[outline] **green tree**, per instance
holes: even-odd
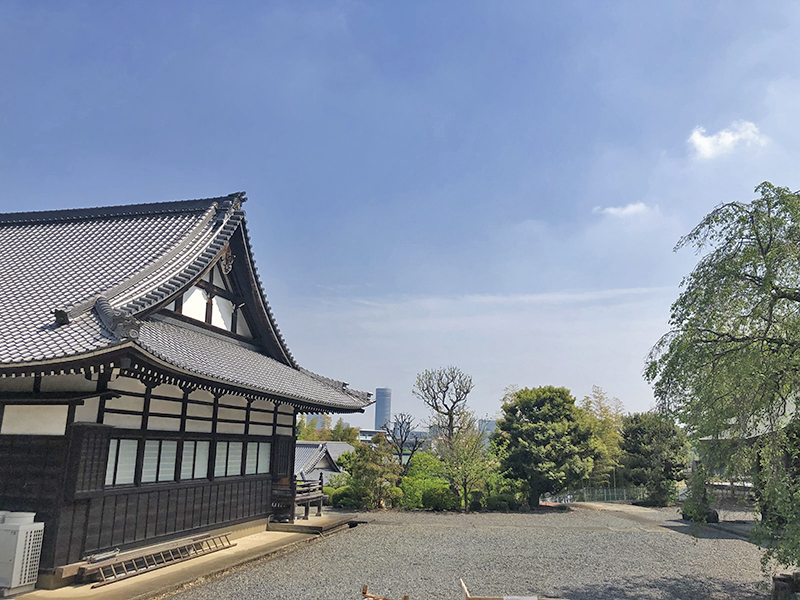
[[[430,452],[422,451],[416,453],[408,462],[406,475],[402,479],[400,486],[403,492],[401,504],[405,509],[423,508],[423,497],[426,493],[437,492],[443,493],[449,489],[449,482],[446,477],[445,467],[439,459]]]
[[[617,398],[610,398],[599,386],[593,386],[591,395],[585,397],[577,404],[585,414],[593,434],[593,443],[595,451],[595,456],[592,469],[588,477],[589,485],[595,487],[610,484],[611,477],[619,465],[621,436],[624,408],[622,402]]]
[[[435,446],[448,480],[458,489],[462,504],[465,511],[469,511],[469,504],[470,492],[476,490],[490,468],[490,464],[485,434],[474,415],[468,411],[461,414],[459,425],[451,439],[443,439]]]
[[[297,422],[296,432],[298,440],[307,441],[329,441],[331,438],[331,416],[326,414],[322,414],[308,418],[306,415],[301,415]]]
[[[343,441],[355,446],[358,441],[359,428],[354,427],[344,424],[343,419],[339,418],[330,433],[330,441]]]
[[[688,453],[685,435],[670,417],[654,412],[634,414],[624,417],[622,437],[622,461],[626,478],[635,485],[644,485],[648,493],[648,501],[654,505],[665,506],[674,502],[677,496],[676,481],[681,480],[688,461]]]
[[[691,274],[682,281],[682,291],[671,309],[670,330],[652,349],[646,364],[646,374],[662,407],[674,411],[697,437],[752,437],[758,426],[761,433],[777,431],[784,415],[793,408],[792,398],[800,387],[800,203],[800,195],[764,182],[755,189],[762,196],[749,203],[732,202],[718,206],[678,243],[675,249],[692,246],[705,254]]]
[[[545,493],[555,493],[585,478],[591,471],[593,464],[592,432],[575,404],[575,400],[567,389],[547,386],[532,389],[528,388],[521,389],[507,396],[502,406],[503,417],[499,420],[493,437],[500,448],[501,466],[510,476],[527,482],[530,506],[537,506],[541,495]]]
[[[800,195],[766,182],[755,188],[760,196],[748,203],[732,202],[718,206],[678,243],[675,250],[689,246],[704,256],[682,283],[682,291],[671,308],[670,329],[652,348],[644,370],[662,408],[674,412],[694,439],[724,440],[732,462],[740,462],[747,469],[748,439],[759,438],[760,450],[750,468],[757,466],[761,500],[787,493],[784,458],[793,451],[781,429],[796,415],[796,400],[800,384]],[[786,564],[800,564],[800,526],[795,531],[776,520],[765,524],[776,541],[767,554],[781,557]],[[774,506],[762,506],[762,513],[774,510]]]
[[[360,498],[362,503],[369,508],[379,508],[384,506],[385,502],[398,496],[395,490],[400,471],[400,467],[396,462],[390,448],[383,434],[379,433],[372,438],[371,444],[358,444],[353,452],[343,454],[337,462],[345,467],[351,476],[349,484],[354,493],[355,497]]]

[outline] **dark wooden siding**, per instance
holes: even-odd
[[[69,449],[68,468],[65,489],[66,499],[70,502],[76,495],[85,494],[98,494],[103,492],[104,487],[110,438],[112,427],[94,424],[82,423],[77,423],[70,426],[67,431]]]
[[[294,438],[287,436],[276,436],[273,449],[274,455],[273,467],[272,468],[274,478],[279,479],[287,477],[293,474],[294,442]]]
[[[271,513],[270,502],[271,481],[268,474],[261,478],[241,478],[211,482],[206,481],[174,485],[167,489],[132,488],[130,492],[80,499],[62,508],[58,522],[58,541],[51,564],[42,564],[43,568],[67,564],[80,560],[86,555],[118,547],[125,548],[185,535],[204,529],[208,529],[266,516]]]
[[[66,466],[68,443],[66,438],[61,436],[3,435],[0,439],[0,505],[4,510],[37,512],[36,520],[45,522],[45,527],[42,552],[43,560],[47,557],[52,557],[56,539],[58,508],[62,503],[64,477]]]

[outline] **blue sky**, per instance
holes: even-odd
[[[456,364],[475,378],[471,407],[481,414],[496,412],[504,386],[564,385],[580,398],[598,384],[633,411],[651,407],[653,395],[641,376],[643,357],[666,328],[669,306],[697,258],[690,251],[672,252],[675,241],[720,201],[749,200],[761,180],[800,189],[800,6],[795,3],[487,2],[36,2],[5,0],[0,6],[0,210],[35,210],[207,197],[245,190],[257,261],[280,327],[301,365],[363,389],[392,387],[395,412],[426,413],[410,392],[417,371]],[[372,410],[349,421],[369,427]]]

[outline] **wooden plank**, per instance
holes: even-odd
[[[168,534],[183,530],[178,525],[178,496],[179,498],[178,490],[169,490],[168,499],[167,522],[166,530]]]
[[[112,496],[98,499],[102,502],[102,506],[98,547],[100,548],[111,548],[113,539],[114,525],[116,502],[116,498]]]
[[[146,539],[147,535],[146,529],[148,520],[148,495],[140,493],[141,494],[137,494],[136,505],[136,521],[135,538],[137,541]]]
[[[114,504],[114,517],[112,527],[112,531],[111,546],[118,546],[124,543],[124,537],[127,512],[127,495],[119,495],[110,498]]]
[[[69,563],[79,561],[83,556],[83,550],[84,540],[86,536],[86,530],[88,510],[88,500],[78,501],[73,504],[74,510],[70,538],[70,544],[69,555],[66,562]],[[64,564],[60,562],[56,564]]]
[[[138,516],[138,500],[140,495],[139,493],[126,495],[126,512],[124,524],[123,539],[124,544],[133,543],[136,539],[136,535]]]
[[[84,551],[87,553],[92,553],[100,548],[100,536],[102,515],[103,503],[103,497],[89,499],[89,509],[88,518],[86,526],[86,535],[84,545]]]
[[[158,492],[152,491],[147,494],[148,503],[147,508],[147,522],[145,539],[154,538],[157,534],[158,508]]]

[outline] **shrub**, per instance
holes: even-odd
[[[386,492],[386,497],[391,504],[392,508],[394,508],[401,505],[402,497],[403,499],[404,494],[403,490],[399,487],[390,487]]]
[[[460,504],[459,497],[447,487],[433,487],[425,490],[422,495],[421,501],[423,507],[437,511],[452,510],[457,510]]]
[[[355,490],[349,486],[345,486],[335,490],[331,497],[331,502],[334,507],[339,508],[351,508],[359,505],[360,501]]]
[[[519,509],[520,505],[514,494],[497,494],[488,498],[486,502],[486,506],[489,510],[500,511],[515,511]]]
[[[347,497],[343,497],[338,501],[338,505],[335,505],[339,508],[356,508],[359,506],[359,502],[352,498]]]
[[[480,501],[478,500],[474,499],[470,501],[469,506],[470,511],[479,511],[482,509],[482,505]]]
[[[490,496],[487,500],[486,505],[487,509],[493,511],[498,511],[509,512],[509,507],[508,502],[504,501],[501,496]]]
[[[329,505],[332,503],[332,497],[336,489],[332,487],[327,486],[323,486],[322,491],[325,497],[324,504]]]
[[[350,475],[346,473],[337,473],[331,475],[328,480],[327,485],[333,488],[340,488],[350,484]]]
[[[424,505],[422,499],[424,493],[429,490],[437,490],[448,487],[447,481],[438,477],[430,477],[421,476],[417,477],[405,477],[400,486],[403,492],[403,496],[400,500],[400,506],[406,509],[422,508]]]

